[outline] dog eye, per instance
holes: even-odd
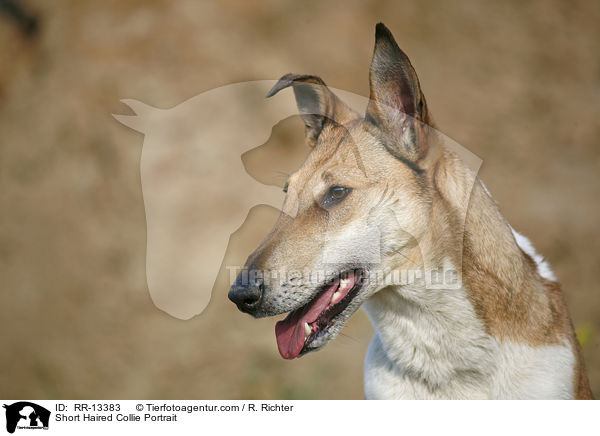
[[[323,199],[322,204],[324,207],[328,207],[338,203],[345,199],[349,194],[351,192],[351,188],[344,187],[338,186],[332,186],[327,192]]]
[[[283,192],[286,193],[288,192],[288,188],[289,184],[287,182],[283,188]]]
[[[339,201],[340,200],[344,199],[348,194],[349,193],[349,189],[348,188],[335,186],[330,189],[330,193],[332,198]]]

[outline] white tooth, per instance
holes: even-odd
[[[340,282],[339,289],[341,290],[345,290],[349,287],[350,283],[350,279],[341,279]]]
[[[312,332],[312,328],[309,325],[308,323],[304,323],[304,328],[305,334],[308,338]]]
[[[337,303],[341,298],[342,296],[341,292],[337,291],[332,295],[331,302],[329,303],[333,304]]]

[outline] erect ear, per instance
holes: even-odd
[[[431,121],[424,95],[421,90],[416,73],[407,56],[398,46],[392,34],[384,24],[380,23],[376,25],[375,46],[369,75],[370,87],[370,99],[367,109],[365,119],[377,127],[381,134],[386,147],[395,157],[415,163],[425,156],[427,149],[426,132]]]
[[[321,78],[311,75],[300,75],[288,73],[281,78],[268,93],[266,97],[271,97],[283,89],[292,86],[293,88],[298,108],[306,127],[305,133],[307,142],[310,147],[314,147],[320,135],[327,123],[333,122],[339,124],[343,124],[359,117],[357,113],[352,110],[329,89]]]

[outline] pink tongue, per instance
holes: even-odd
[[[329,305],[332,296],[337,289],[339,284],[339,280],[335,280],[319,297],[318,299],[309,306],[305,306],[292,312],[283,320],[276,323],[275,330],[279,352],[284,359],[292,359],[298,356],[303,347],[305,338],[304,324],[314,322],[325,308]]]

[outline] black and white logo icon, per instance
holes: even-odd
[[[25,401],[21,401],[8,405],[2,405],[6,410],[6,430],[10,433],[14,433],[16,429],[48,429],[51,412],[45,408],[34,403]]]

